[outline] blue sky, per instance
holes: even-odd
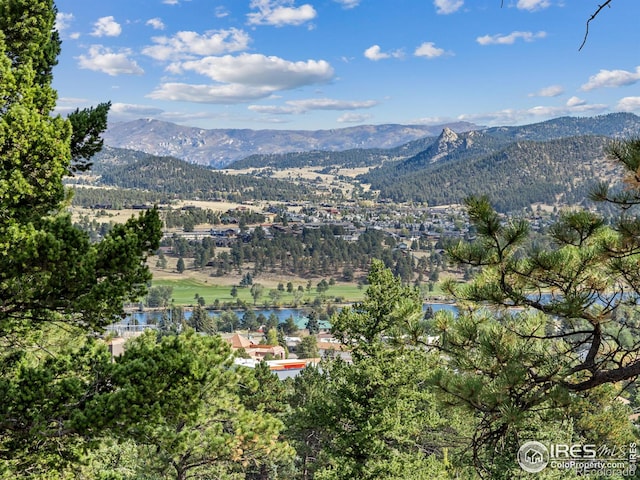
[[[113,102],[111,121],[151,118],[204,128],[296,129],[306,130],[339,128],[364,124],[437,124],[462,120],[488,126],[527,124],[565,115],[590,116],[619,111],[640,113],[640,0],[615,0],[591,23],[586,44],[580,52],[586,21],[603,0],[503,0],[467,0],[58,0],[58,26],[63,42],[59,64],[54,71],[59,113],[109,100]]]

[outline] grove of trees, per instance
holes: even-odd
[[[364,300],[332,315],[332,332],[350,351],[351,361],[329,356],[289,381],[279,381],[264,363],[251,370],[235,366],[230,346],[215,334],[199,301],[191,325],[182,323],[182,312],[174,307],[161,328],[128,341],[123,354],[112,358],[103,329],[123,316],[123,304],[145,296],[150,276],[145,260],[160,247],[161,223],[158,210],[150,209],[92,239],[71,221],[63,178],[90,167],[92,156],[99,150],[109,104],[75,112],[66,119],[52,114],[57,94],[51,87],[52,71],[62,44],[54,28],[56,10],[52,0],[0,0],[0,447],[0,478],[68,480],[259,479],[347,480],[461,478],[509,479],[524,476],[516,460],[518,446],[530,439],[574,445],[589,443],[621,448],[638,443],[638,430],[629,418],[632,410],[621,398],[637,406],[640,347],[638,304],[640,297],[640,180],[640,139],[614,143],[608,154],[627,171],[623,190],[599,186],[592,198],[619,206],[620,216],[607,219],[588,211],[567,211],[551,229],[545,242],[530,242],[527,222],[498,215],[486,198],[468,198],[467,207],[478,237],[471,243],[461,242],[448,248],[450,258],[481,273],[466,284],[449,282],[446,287],[459,300],[460,314],[424,312],[420,294],[382,259],[371,261]],[[241,266],[244,257],[259,263],[260,238],[251,249],[234,248],[230,257]],[[579,472],[547,469],[538,478],[578,478]],[[314,248],[311,257],[323,248],[316,231],[302,232]],[[171,293],[155,289],[148,296],[162,305]],[[376,252],[379,245],[373,235],[357,248]],[[219,328],[234,331],[240,320],[229,315]],[[261,284],[251,282],[255,302],[264,292]],[[315,355],[314,337],[309,337],[305,355]],[[317,318],[311,317],[308,329],[317,334]],[[331,260],[317,253],[318,269]],[[270,323],[247,315],[246,324]],[[268,333],[270,341],[281,341],[274,327]]]

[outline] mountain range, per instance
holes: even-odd
[[[457,203],[470,194],[487,194],[498,210],[512,211],[539,203],[554,205],[584,204],[596,182],[614,183],[618,177],[615,169],[605,162],[607,145],[615,138],[640,137],[640,118],[626,112],[581,118],[563,117],[535,124],[510,127],[474,128],[469,124],[441,126],[437,136],[426,127],[391,125],[360,127],[331,131],[302,131],[200,130],[152,121],[131,122],[120,140],[141,150],[162,137],[164,142],[154,148],[172,150],[180,160],[146,154],[143,161],[135,152],[108,147],[96,162],[104,183],[124,187],[163,191],[200,192],[201,197],[221,192],[238,196],[239,192],[262,192],[260,196],[274,197],[267,178],[255,180],[251,187],[234,182],[222,188],[223,172],[212,176],[212,166],[242,169],[268,167],[259,176],[268,178],[270,170],[307,166],[319,167],[328,173],[337,168],[367,167],[368,171],[357,178],[379,192],[379,198],[397,201],[418,201],[436,205]],[[215,150],[212,139],[227,138],[227,147]],[[197,159],[206,165],[190,165],[203,170],[199,173],[176,162],[195,164]],[[193,175],[209,179],[205,185],[193,185]],[[229,163],[230,144],[241,159]],[[118,130],[111,129],[105,139],[109,145]],[[376,139],[369,148],[359,147],[367,138]],[[242,158],[247,153],[270,149],[284,152],[254,153]],[[329,145],[336,150],[319,150],[317,145]],[[405,141],[421,132],[427,136]],[[265,137],[266,147],[256,143]],[[219,161],[204,161],[216,155]],[[242,175],[244,183],[253,175]],[[393,140],[394,131],[402,140]],[[389,148],[383,146],[403,142]]]
[[[142,119],[129,122],[116,123],[109,126],[103,137],[107,146],[136,150],[159,156],[172,156],[193,163],[211,166],[215,168],[223,168],[233,162],[255,154],[275,154],[293,152],[305,152],[314,150],[341,151],[352,149],[392,148],[426,137],[435,137],[446,127],[461,132],[477,129],[476,125],[465,122],[458,122],[434,126],[418,125],[398,125],[394,124],[357,126],[339,129],[307,131],[297,130],[202,129],[149,119]]]

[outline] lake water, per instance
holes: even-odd
[[[303,329],[308,321],[308,310],[303,308],[283,308],[281,309],[259,309],[253,310],[258,317],[261,313],[267,318],[274,313],[281,323],[286,322],[287,318],[292,317],[298,328]],[[158,311],[142,311],[129,314],[122,322],[123,325],[137,325],[156,324],[162,317],[162,312]],[[456,314],[458,311],[455,305],[451,304],[434,303],[432,304],[423,304],[423,312],[430,306],[433,309],[434,313],[440,310],[447,310]],[[231,310],[241,319],[245,313],[243,309]],[[321,329],[326,329],[330,328],[329,322],[323,321],[319,321]],[[221,311],[208,311],[208,314],[213,317],[221,315]],[[184,317],[188,319],[192,313],[190,309],[183,312]]]

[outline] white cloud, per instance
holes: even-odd
[[[559,85],[553,85],[543,88],[537,92],[529,94],[530,97],[536,96],[541,97],[555,97],[560,95],[564,93],[564,88]]]
[[[334,71],[330,64],[323,60],[313,60],[292,62],[273,56],[266,56],[259,54],[242,54],[238,56],[207,57],[199,60],[185,62],[181,64],[182,69],[204,75],[218,82],[245,85],[254,87],[267,88],[273,91],[291,89],[312,84],[329,82],[333,77]]]
[[[447,123],[451,123],[457,120],[457,119],[450,117],[421,117],[423,118],[418,118],[410,121],[407,123],[414,124],[435,125],[439,125]]]
[[[150,26],[155,29],[158,30],[164,30],[165,26],[163,22],[160,18],[156,17],[151,19],[147,20],[146,25]]]
[[[226,112],[213,112],[210,110],[206,111],[191,112],[179,111],[164,112],[158,117],[174,123],[183,124],[193,127],[197,126],[196,124],[203,120],[217,119],[229,121],[234,119]],[[204,124],[202,128],[209,128],[208,124]]]
[[[602,104],[590,104],[580,101],[573,101],[570,99],[565,105],[557,106],[537,106],[527,109],[516,110],[512,109],[506,109],[494,112],[459,115],[456,119],[460,121],[467,121],[480,124],[496,126],[522,124],[526,122],[537,121],[561,116],[576,115],[593,115],[602,113],[609,110],[608,105]]]
[[[56,15],[55,24],[55,28],[58,32],[62,32],[70,27],[70,23],[74,20],[74,15],[70,13],[66,13],[58,12]]]
[[[379,45],[373,45],[365,50],[364,55],[367,58],[371,60],[376,61],[390,57],[390,54],[382,53]]]
[[[509,45],[515,43],[516,40],[521,39],[527,42],[531,42],[535,40],[545,38],[547,34],[543,31],[538,32],[536,33],[519,31],[515,31],[507,35],[495,34],[497,35],[488,35],[477,37],[476,41],[481,45]]]
[[[94,25],[94,29],[91,35],[99,37],[106,36],[113,36],[111,37],[119,36],[122,30],[120,24],[116,22],[113,16],[107,16],[99,19]]]
[[[576,107],[586,105],[587,103],[586,101],[576,96],[572,96],[567,100],[566,105],[569,107]]]
[[[430,59],[439,57],[444,55],[447,53],[443,49],[436,47],[433,42],[425,42],[415,49],[414,55],[420,57],[425,57]]]
[[[250,110],[259,113],[264,114],[287,115],[292,114],[303,113],[295,107],[289,106],[283,106],[261,105],[251,105],[247,108]]]
[[[330,81],[335,72],[327,61],[290,62],[277,57],[268,57],[257,54],[243,54],[239,56],[207,57],[200,60],[185,62],[179,65],[180,70],[193,72],[207,76],[219,83],[211,85],[195,85],[183,83],[164,83],[148,96],[149,98],[209,103],[231,104],[252,101],[268,97],[280,90],[287,90]],[[174,64],[173,68],[177,71],[178,67]]]
[[[454,13],[460,9],[464,4],[464,0],[434,0],[434,5],[436,8],[436,13],[439,14],[445,14],[443,15]]]
[[[84,106],[89,106],[90,102],[85,98],[62,97],[57,99],[56,106],[54,110],[55,113],[61,115],[65,115],[65,116],[74,111],[78,108]]]
[[[618,111],[632,112],[636,111],[640,111],[640,97],[625,97],[620,99],[616,107]]]
[[[223,18],[228,16],[229,14],[229,12],[225,7],[221,6],[217,6],[215,9],[215,14],[216,18]]]
[[[87,103],[89,102],[86,98],[70,97],[62,97],[57,99],[57,105],[60,106],[74,106],[74,108],[78,106],[78,105],[82,105]]]
[[[342,4],[345,9],[349,9],[354,8],[359,5],[360,1],[361,0],[333,0],[337,3]]]
[[[88,55],[80,55],[78,58],[80,68],[103,72],[109,75],[114,76],[124,74],[131,74],[140,75],[144,73],[143,69],[139,67],[135,61],[128,58],[133,52],[129,49],[123,49],[116,53],[111,50],[100,45],[94,45],[89,48]]]
[[[609,87],[617,87],[629,85],[636,83],[640,80],[640,67],[636,67],[636,72],[631,72],[623,70],[600,70],[597,74],[590,77],[587,83],[583,84],[581,88],[584,92],[598,88]]]
[[[258,9],[259,12],[248,14],[248,23],[252,25],[271,25],[280,27],[286,25],[300,25],[314,19],[317,15],[317,13],[311,4],[305,4],[295,8],[293,0],[252,0],[249,8]]]
[[[162,100],[185,101],[199,103],[226,104],[231,104],[247,102],[267,97],[274,91],[270,87],[250,86],[237,84],[219,85],[197,85],[181,83],[165,83],[148,95],[150,99]]]
[[[585,102],[579,102],[574,105],[567,104],[563,106],[539,106],[533,107],[524,111],[525,114],[534,117],[539,117],[550,118],[569,115],[593,113],[598,113],[608,109],[608,106],[603,104],[588,104]]]
[[[518,0],[517,4],[517,8],[523,10],[534,11],[543,9],[547,8],[551,6],[550,0]]]
[[[361,101],[349,101],[324,98],[317,99],[311,99],[288,101],[286,103],[302,110],[302,111],[317,110],[352,110],[368,108],[372,108],[378,104],[378,102],[373,100]]]
[[[362,123],[368,121],[373,117],[371,115],[363,114],[346,113],[337,118],[337,123]]]
[[[141,116],[157,115],[163,112],[163,110],[158,108],[146,105],[133,104],[119,103],[117,102],[112,104],[110,109],[110,113],[117,115],[130,115],[138,117]]]
[[[155,45],[146,47],[141,52],[157,60],[165,61],[172,59],[179,59],[185,56],[189,58],[193,55],[207,56],[239,51],[246,50],[251,40],[248,34],[242,30],[233,28],[228,30],[209,31],[201,35],[195,32],[187,31],[182,31],[177,33],[172,37],[161,36],[152,38]]]
[[[163,0],[163,4],[171,5],[175,5],[179,4],[179,0]]]
[[[253,105],[247,107],[252,111],[265,114],[276,114],[280,115],[291,114],[302,114],[309,111],[320,110],[354,110],[371,108],[379,104],[375,100],[359,101],[354,101],[338,100],[326,98],[314,98],[316,99],[293,100],[285,102],[287,106]]]
[[[389,52],[382,52],[379,45],[374,45],[364,50],[364,56],[369,59],[373,61],[378,61],[384,59],[393,57],[394,58],[403,58],[403,53],[401,50],[397,50]]]

